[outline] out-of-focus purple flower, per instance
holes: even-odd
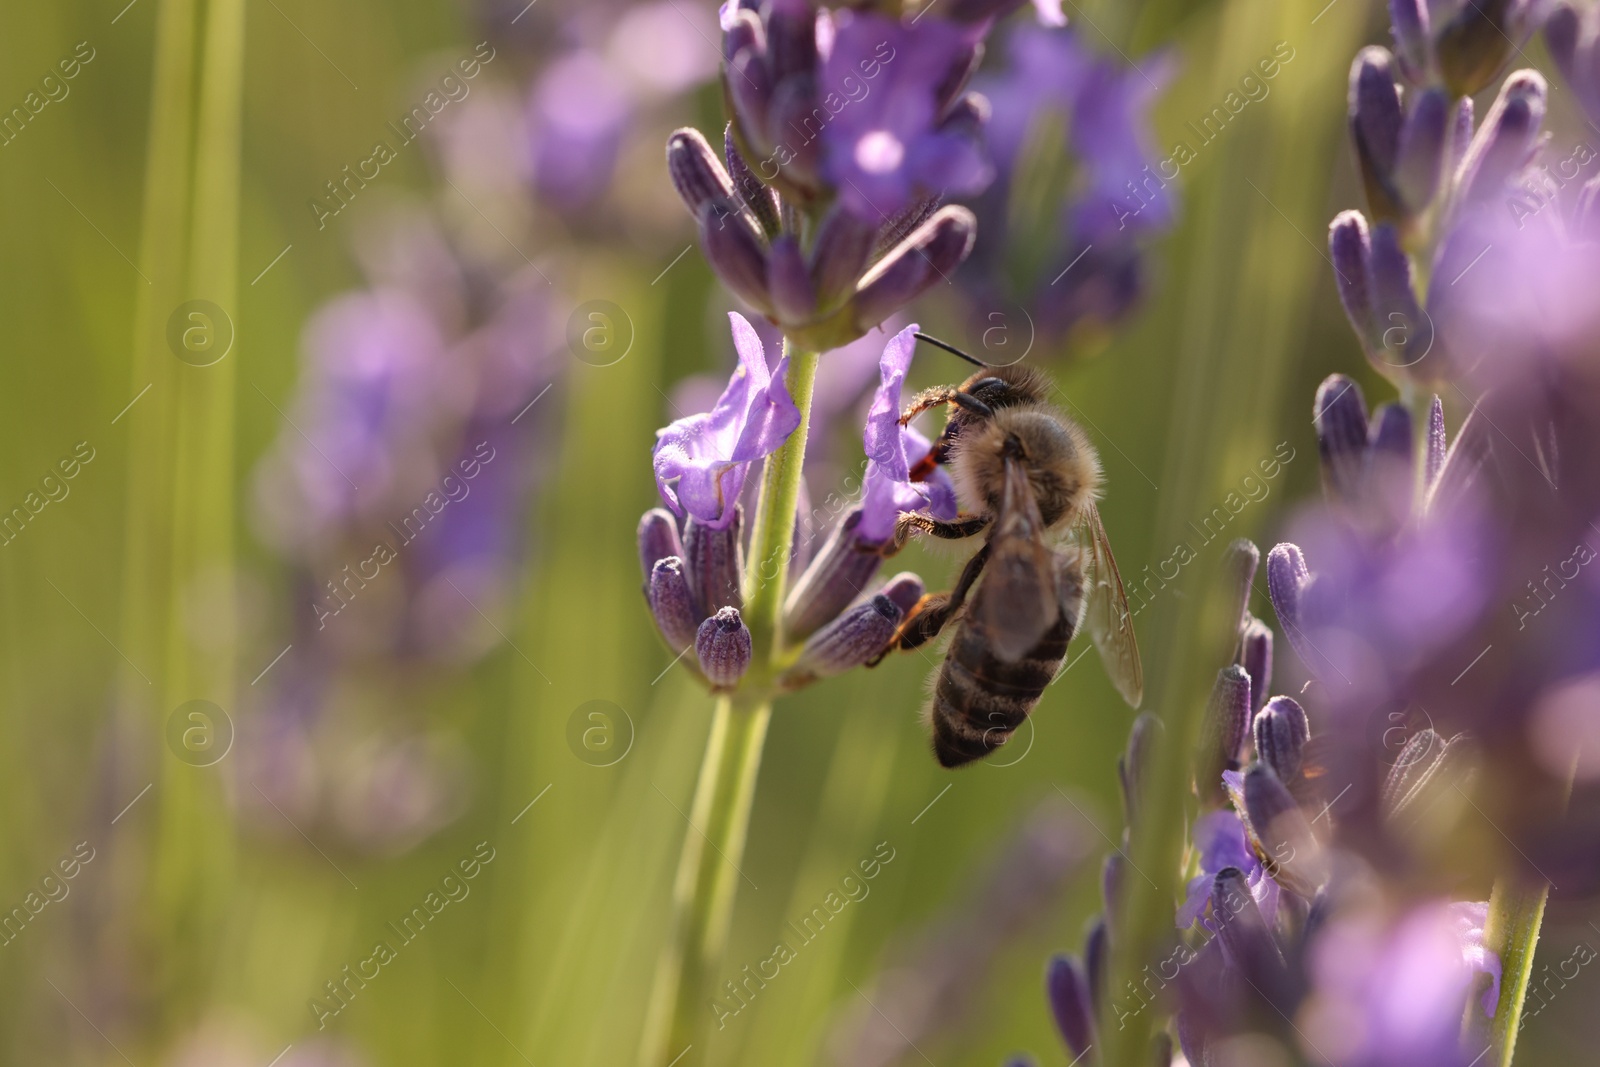
[[[1492,1016],[1499,993],[1502,966],[1496,954],[1484,948],[1483,929],[1488,907],[1486,903],[1431,901],[1416,905],[1391,923],[1369,913],[1342,918],[1329,925],[1310,947],[1313,992],[1301,1016],[1306,1042],[1327,1062],[1354,1067],[1414,1067],[1419,1064],[1442,1067],[1467,1067],[1482,1050],[1464,1042],[1462,1020],[1475,983],[1486,985],[1478,1004]]]
[[[737,313],[729,313],[739,364],[712,411],[679,419],[659,432],[653,462],[658,488],[664,501],[679,515],[688,514],[712,526],[724,529],[732,520],[733,508],[743,487],[750,464],[776,451],[800,423],[800,414],[783,381],[789,357],[780,358],[776,367],[769,369],[761,340],[745,318]]]
[[[856,536],[867,543],[880,543],[890,538],[900,512],[925,510],[935,518],[949,520],[956,518],[957,506],[953,482],[943,468],[936,469],[925,482],[910,481],[910,465],[927,453],[932,444],[920,433],[899,423],[900,393],[915,350],[918,326],[913,323],[892,337],[884,349],[880,365],[881,382],[868,413],[863,441],[868,461],[862,497],[862,515]]]
[[[539,191],[563,208],[583,207],[606,189],[632,109],[629,96],[612,67],[598,53],[579,51],[557,60],[547,68],[531,90],[528,117],[533,158],[532,169]]]
[[[1390,0],[1389,5],[1398,55],[1407,78],[1415,85],[1443,84],[1456,98],[1471,96],[1491,84],[1508,61],[1536,29],[1549,8],[1538,0]]]
[[[993,176],[976,139],[977,128],[945,119],[942,90],[969,63],[972,45],[969,32],[940,19],[921,19],[908,23],[874,14],[844,11],[838,14],[832,48],[821,63],[821,99],[839,101],[838,110],[822,129],[824,173],[845,205],[860,219],[875,226],[890,220],[920,198],[964,196],[980,191]],[[862,72],[877,68],[879,77],[867,82]]]

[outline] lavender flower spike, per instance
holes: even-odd
[[[676,514],[686,513],[715,528],[726,528],[733,520],[737,500],[751,464],[777,450],[799,425],[801,416],[783,381],[789,360],[784,356],[773,370],[768,368],[761,340],[747,320],[737,313],[729,313],[739,362],[728,385],[710,412],[678,419],[659,432],[652,459],[660,496]]]

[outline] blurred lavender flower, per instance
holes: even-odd
[[[1397,51],[1408,79],[1416,85],[1443,84],[1456,98],[1471,96],[1492,83],[1507,62],[1536,29],[1547,8],[1537,0],[1390,0],[1389,5]]]
[[[976,268],[963,275],[984,326],[993,326],[992,310],[1021,304],[1039,329],[1055,339],[1066,335],[1081,323],[1105,326],[1119,321],[1131,310],[1145,290],[1144,248],[1150,237],[1169,229],[1176,211],[1169,175],[1157,175],[1149,111],[1175,69],[1169,56],[1143,57],[1135,67],[1094,53],[1073,33],[1019,25],[1006,36],[1006,66],[978,83],[992,104],[988,139],[998,178],[977,201],[980,237],[974,253]],[[1060,125],[1071,159],[1049,159],[1051,169],[1075,174],[1053,216],[1022,226],[1015,223],[1017,183],[1032,180],[1042,164],[1034,155],[1057,144],[1055,138],[1034,136]]]

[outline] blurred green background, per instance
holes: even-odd
[[[545,0],[529,15],[447,0],[267,0],[246,5],[61,0],[9,7],[0,39],[0,107],[16,105],[81,41],[95,57],[0,153],[0,288],[7,358],[0,402],[0,505],[16,505],[81,441],[94,458],[0,553],[4,738],[0,745],[0,907],[20,903],[79,841],[95,857],[0,952],[0,1063],[72,1064],[616,1064],[633,1062],[711,704],[662,649],[640,599],[633,524],[655,498],[646,455],[678,379],[728,366],[727,297],[692,250],[692,222],[672,198],[658,147],[676,124],[717,128],[720,103],[711,85],[657,105],[632,125],[607,210],[579,219],[543,211],[504,240],[552,273],[562,317],[581,300],[607,299],[625,310],[637,333],[628,357],[608,368],[562,358],[558,387],[531,414],[543,476],[526,512],[532,548],[505,594],[493,651],[473,666],[365,676],[339,695],[371,723],[422,722],[462,743],[466,800],[449,824],[400,854],[370,853],[292,823],[238,818],[254,789],[236,750],[206,768],[178,761],[166,738],[169,716],[184,700],[211,700],[238,727],[262,713],[271,678],[295,673],[286,567],[252,532],[253,471],[284,427],[308,314],[360,280],[350,245],[367,203],[410,194],[480,232],[423,151],[405,151],[353,208],[319,231],[306,203],[447,65],[488,39],[499,51],[484,77],[519,95],[544,61],[538,37],[588,13]],[[1046,693],[1025,757],[949,775],[933,763],[917,716],[929,663],[907,656],[814,687],[777,708],[761,777],[726,975],[768,956],[785,922],[805,913],[882,842],[894,853],[878,879],[712,1040],[716,1064],[913,1063],[992,1065],[1019,1049],[1065,1064],[1040,988],[1048,952],[1073,948],[1099,902],[1099,859],[1120,829],[1115,763],[1132,719],[1090,656]],[[1281,40],[1295,50],[1280,76],[1179,178],[1180,227],[1156,248],[1153,296],[1130,326],[1104,343],[1030,357],[1051,366],[1103,452],[1106,523],[1130,580],[1161,559],[1282,441],[1296,457],[1228,532],[1270,546],[1285,507],[1317,484],[1309,397],[1328,371],[1364,374],[1323,257],[1326,219],[1357,198],[1344,132],[1345,73],[1354,50],[1382,32],[1382,5],[1361,0],[1108,0],[1065,9],[1088,44],[1134,54],[1174,47],[1182,69],[1156,112],[1163,149]],[[484,841],[494,857],[433,923],[321,1029],[309,1003]],[[189,165],[201,192],[151,187],[174,179],[150,158],[154,113],[198,115],[226,96],[229,75],[242,77],[238,176],[202,151]],[[932,974],[941,953],[1004,929],[985,966],[962,970],[958,995],[896,1051],[872,1003],[908,1026],[916,1005],[894,999],[894,967]],[[1023,874],[993,866],[1042,807],[1081,861],[1012,929],[1006,892]],[[242,18],[243,65],[163,84],[157,41],[183,18],[224,42]],[[237,335],[221,364],[196,368],[171,357],[163,331],[179,299],[220,303]],[[1156,707],[1193,596],[1181,576],[1136,620]],[[568,743],[569,720],[589,700],[614,702],[632,746],[610,767],[582,762]],[[1578,1062],[1575,996],[1528,1028],[1526,1062]],[[960,343],[963,326],[935,295],[921,322]],[[914,550],[903,562],[941,585],[953,558]],[[961,367],[924,355],[915,385],[959,377]],[[1555,918],[1546,940],[1561,956],[1584,928]],[[710,27],[709,0],[672,0]],[[218,53],[178,42],[168,64]],[[227,188],[237,189],[237,236],[228,231]]]

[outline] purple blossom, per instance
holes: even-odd
[[[910,468],[915,459],[925,456],[931,444],[921,433],[899,424],[900,393],[915,350],[917,325],[911,324],[892,337],[884,349],[880,365],[881,382],[869,410],[863,438],[868,464],[863,488],[862,517],[856,532],[859,540],[877,544],[889,539],[900,512],[927,509],[934,517],[947,520],[955,518],[957,509],[954,487],[949,475],[940,467],[925,482],[910,481]]]
[[[783,381],[789,357],[780,358],[775,369],[769,369],[761,340],[749,322],[736,312],[729,315],[739,364],[711,411],[678,419],[659,432],[652,459],[659,492],[669,507],[680,516],[685,513],[717,529],[728,527],[751,464],[777,450],[800,423],[800,414]]]
[[[1339,919],[1312,943],[1310,954],[1313,994],[1302,1015],[1307,1039],[1328,1061],[1351,1067],[1410,1067],[1417,1064],[1466,1066],[1480,1050],[1463,1045],[1462,1020],[1474,983],[1487,975],[1488,983],[1478,1003],[1486,1014],[1494,1014],[1502,975],[1499,957],[1484,947],[1483,936],[1488,903],[1432,901],[1417,905],[1391,923],[1367,912]]]
[[[1180,930],[1190,928],[1197,920],[1211,933],[1216,934],[1219,920],[1206,914],[1212,900],[1216,874],[1227,867],[1237,868],[1245,876],[1264,919],[1270,924],[1275,920],[1279,901],[1279,888],[1256,857],[1248,842],[1242,822],[1234,810],[1221,809],[1205,813],[1195,822],[1192,841],[1200,854],[1199,873],[1189,882],[1185,900],[1177,911],[1177,925]],[[1237,772],[1226,772],[1237,779]]]
[[[941,90],[968,61],[974,44],[969,29],[935,18],[906,23],[878,15],[841,12],[831,50],[822,62],[821,99],[839,101],[839,110],[822,130],[824,170],[847,208],[863,221],[875,224],[887,221],[922,197],[968,195],[981,191],[993,175],[971,129],[945,120]],[[877,79],[865,80],[863,71],[876,69]]]

